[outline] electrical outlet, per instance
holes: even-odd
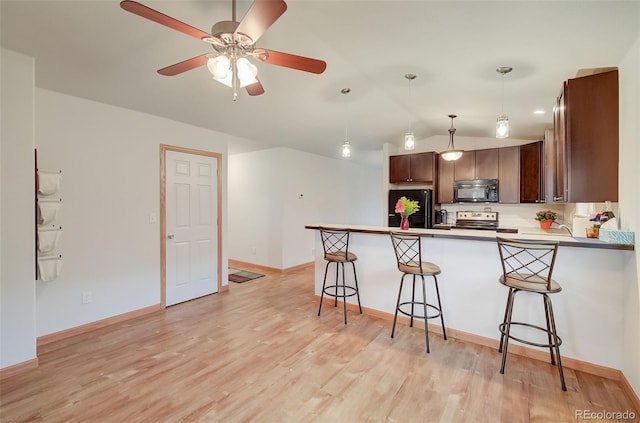
[[[92,294],[90,291],[86,291],[82,293],[82,302],[83,304],[87,304],[92,302]]]

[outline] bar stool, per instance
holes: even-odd
[[[413,317],[425,319],[425,327],[426,353],[430,352],[427,320],[430,319],[440,317],[444,339],[447,340],[446,331],[443,316],[438,286],[437,275],[441,273],[441,269],[436,264],[422,261],[421,246],[421,237],[417,234],[411,234],[403,232],[390,232],[392,242],[396,256],[398,269],[403,273],[401,280],[391,335],[392,339],[394,336],[398,312],[410,317],[410,327],[413,327]],[[434,280],[436,294],[438,303],[437,306],[427,303],[426,287],[424,276],[432,276]],[[401,302],[404,280],[407,275],[412,275],[412,288],[411,301]],[[420,276],[422,283],[422,301],[416,301],[415,294],[416,276]],[[419,305],[423,310],[423,314],[418,314],[414,309],[414,305]],[[437,314],[427,315],[428,308],[435,310]],[[411,305],[411,312],[402,310],[402,307]]]
[[[551,364],[557,365],[563,391],[567,391],[562,367],[559,347],[563,342],[557,334],[552,304],[548,294],[558,293],[562,290],[561,286],[552,278],[552,274],[559,243],[555,242],[530,241],[526,240],[510,240],[498,237],[497,241],[503,272],[499,279],[500,283],[508,287],[509,291],[503,323],[499,325],[501,336],[499,350],[502,354],[502,361],[500,373],[504,374],[509,339],[530,345],[545,348],[549,348]],[[512,321],[512,313],[516,293],[523,291],[535,293],[542,295],[544,301],[546,328],[528,323]],[[525,326],[539,330],[547,334],[548,343],[544,344],[518,338],[510,334],[512,325]]]
[[[321,237],[324,250],[324,257],[327,262],[325,269],[323,284],[318,312],[318,316],[320,316],[324,294],[334,298],[334,307],[337,307],[337,299],[342,298],[344,310],[344,323],[347,324],[347,317],[346,298],[355,295],[357,298],[360,315],[362,311],[360,302],[358,285],[355,266],[354,262],[357,260],[357,256],[348,250],[350,230],[339,230],[320,228]],[[346,285],[344,263],[351,263],[353,268],[354,280],[354,286]],[[328,268],[331,263],[336,263],[336,274],[335,285],[326,285]],[[339,268],[342,268],[342,285],[339,284]]]

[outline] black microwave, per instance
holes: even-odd
[[[499,185],[497,179],[476,179],[474,180],[459,180],[454,182],[454,202],[499,202]]]

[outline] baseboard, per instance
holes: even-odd
[[[163,309],[162,305],[158,304],[136,310],[78,326],[68,329],[42,336],[36,338],[37,349],[50,343],[74,336],[92,331],[100,328],[155,312]]]
[[[571,358],[562,356],[562,363],[564,367],[621,382],[626,379],[620,370],[607,367]],[[499,345],[499,340],[486,337],[450,328],[447,328],[447,335],[452,338],[471,343],[493,348],[497,350]],[[515,344],[510,344],[508,350],[510,354],[514,354],[541,361],[549,362],[549,355],[548,350],[538,350]],[[365,307],[362,307],[363,313],[375,317],[392,322],[394,315],[390,313]],[[442,335],[442,329],[440,325],[429,323],[429,332],[437,333]],[[410,318],[399,314],[397,322],[404,325],[410,325]],[[358,311],[358,305],[347,302],[347,309],[351,311]],[[420,328],[424,328],[424,322],[420,319],[414,319],[414,326]],[[323,304],[336,301],[332,297],[327,298],[323,298]],[[634,392],[632,386],[627,382],[628,388],[630,392]],[[316,296],[319,302],[319,296]],[[338,303],[343,304],[339,300]]]
[[[36,369],[39,364],[37,356],[36,358],[23,362],[11,366],[5,367],[0,369],[0,381],[10,378],[23,373],[30,370]]]
[[[229,259],[228,262],[229,267],[238,268],[245,270],[252,271],[254,270],[262,272],[271,273],[284,273],[288,272],[301,270],[314,267],[315,262],[309,262],[283,269],[274,268],[262,265],[231,259]]]

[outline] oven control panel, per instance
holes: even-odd
[[[457,211],[456,216],[456,220],[470,220],[479,221],[496,222],[498,219],[498,212],[490,212],[468,211]]]

